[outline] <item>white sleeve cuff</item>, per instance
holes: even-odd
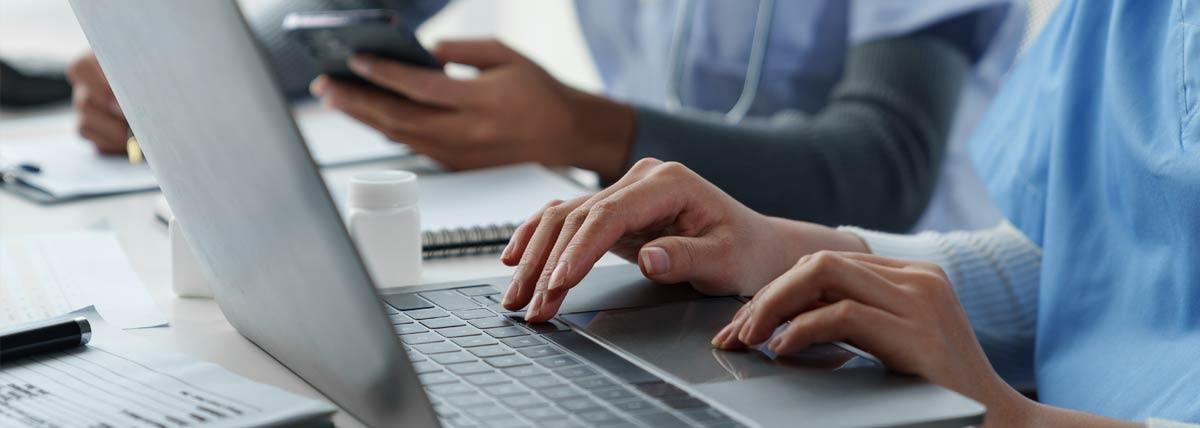
[[[1146,421],[1146,428],[1200,428],[1200,425],[1188,423],[1171,421],[1169,420],[1154,418],[1148,418]]]

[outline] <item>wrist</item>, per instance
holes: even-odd
[[[572,107],[571,136],[564,142],[567,147],[566,156],[568,164],[596,172],[602,181],[611,182],[618,180],[622,176],[629,161],[629,156],[634,136],[635,113],[632,106],[574,89],[568,89]]]
[[[820,251],[832,251],[870,253],[870,249],[862,238],[852,233],[813,223],[796,221],[773,217],[768,217],[768,221],[773,222],[782,235],[786,237],[793,261],[797,260],[801,257]]]

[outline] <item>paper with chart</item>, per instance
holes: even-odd
[[[42,234],[17,235],[0,237],[0,327],[57,316],[92,305],[114,325],[123,328],[138,328],[165,325],[167,320],[145,289],[138,276],[133,270],[114,234],[103,230],[82,230]]]
[[[0,426],[38,428],[67,427],[145,427],[149,428],[186,427],[232,427],[294,424],[326,419],[336,409],[329,404],[301,397],[268,385],[260,384],[238,376],[217,365],[193,359],[182,354],[155,349],[150,343],[108,326],[94,314],[84,314],[92,321],[94,333],[92,341],[87,347],[0,364]]]
[[[150,167],[145,163],[131,164],[124,155],[99,155],[91,143],[72,133],[59,132],[50,134],[27,136],[0,144],[0,169],[9,170],[25,184],[38,189],[57,199],[66,199],[150,190],[158,188]],[[301,107],[296,114],[297,124],[316,162],[323,166],[333,166],[366,161],[399,157],[409,153],[406,146],[388,141],[382,134],[340,113]],[[34,165],[40,171],[35,173],[18,169],[18,165]]]

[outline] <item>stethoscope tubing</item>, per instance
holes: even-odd
[[[756,98],[765,64],[766,53],[774,12],[774,0],[760,0],[755,23],[755,29],[742,88],[738,98],[733,106],[721,115],[727,123],[739,123],[746,117]],[[667,92],[665,103],[667,111],[675,112],[685,110],[682,100],[682,86],[684,45],[692,27],[694,4],[692,0],[681,0],[681,5],[677,8],[675,27],[671,42],[668,58],[666,82]]]

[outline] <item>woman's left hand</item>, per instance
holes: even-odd
[[[729,349],[760,344],[768,340],[779,326],[790,321],[789,325],[768,344],[769,349],[779,354],[791,353],[817,343],[844,341],[873,354],[894,371],[920,376],[986,404],[989,408],[988,422],[1010,421],[1027,413],[1030,402],[1006,384],[991,367],[944,272],[935,264],[891,259],[863,253],[819,252],[800,259],[795,266],[758,292],[713,339],[714,346]]]

